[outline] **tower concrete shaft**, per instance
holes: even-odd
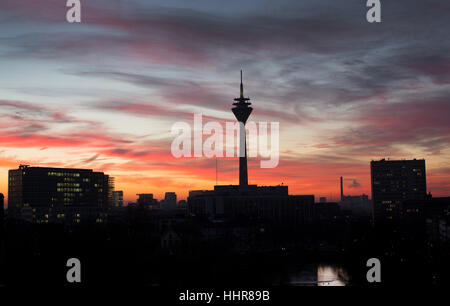
[[[243,146],[243,149],[240,148],[239,169],[239,185],[242,186],[247,186],[248,184],[248,174],[247,163],[246,136],[245,125],[240,125],[239,130],[240,128],[239,134],[240,132],[240,139],[242,139],[240,142],[240,146]]]

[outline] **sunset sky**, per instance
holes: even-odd
[[[159,199],[168,191],[175,191],[182,200],[190,190],[214,188],[216,159],[200,158],[173,158],[170,151],[172,125],[178,121],[193,123],[193,113],[202,113],[205,120],[235,120],[231,110],[233,99],[239,95],[239,70],[244,69],[245,95],[250,97],[254,109],[250,121],[280,121],[280,163],[276,169],[260,169],[258,160],[249,159],[249,183],[261,185],[288,184],[290,194],[312,194],[337,200],[339,190],[339,177],[343,175],[346,195],[370,194],[370,160],[384,158],[398,159],[426,158],[427,186],[434,196],[450,196],[450,32],[450,1],[382,1],[382,24],[369,24],[366,20],[365,0],[334,0],[281,1],[257,0],[238,1],[106,0],[82,0],[82,24],[66,23],[66,0],[0,0],[0,192],[7,195],[7,171],[20,165],[85,168],[102,171],[115,177],[117,190],[124,190],[125,201],[134,201],[137,193],[152,193]],[[238,184],[238,160],[221,158],[218,162],[218,184]]]

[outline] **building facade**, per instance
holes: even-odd
[[[123,207],[123,191],[112,191],[112,206],[115,207]]]
[[[400,207],[403,202],[409,200],[422,200],[426,198],[426,181],[425,160],[387,160],[383,159],[379,161],[371,161],[371,168],[372,202],[372,214],[374,222],[388,222],[398,220],[400,216]]]
[[[279,226],[293,228],[297,226],[313,222],[314,216],[314,195],[288,195],[288,186],[263,186],[249,185],[245,188],[238,185],[226,185],[224,186],[215,186],[214,190],[208,191],[191,191],[188,200],[188,211],[190,215],[206,217],[210,219],[221,219],[232,220],[240,218],[245,218],[252,221],[260,221],[267,222]]]
[[[8,190],[9,194],[8,209],[9,216],[26,220],[35,223],[51,223],[55,222],[66,223],[83,223],[87,221],[101,223],[106,220],[108,208],[111,202],[113,183],[112,179],[107,175],[87,169],[33,167],[22,165],[17,169],[9,170]]]

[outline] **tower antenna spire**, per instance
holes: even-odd
[[[242,73],[242,68],[240,71],[241,80],[240,87],[240,97],[242,98],[244,97],[243,92],[243,83],[242,78],[243,80]]]

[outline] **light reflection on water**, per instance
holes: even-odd
[[[346,286],[346,281],[343,279],[347,277],[345,271],[341,268],[325,265],[319,265],[317,268],[317,280],[318,282],[317,286]]]
[[[282,284],[294,286],[347,286],[349,283],[349,277],[347,271],[343,268],[338,266],[325,264],[310,264],[308,265],[303,265],[292,267],[285,271],[279,280],[278,284]]]

